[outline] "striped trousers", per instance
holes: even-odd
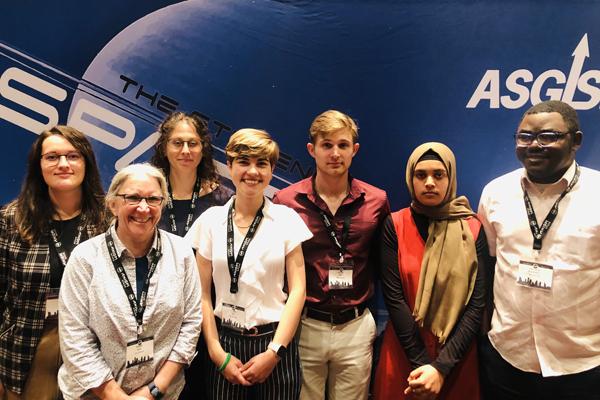
[[[288,351],[285,357],[278,362],[272,373],[264,382],[248,387],[240,385],[234,385],[229,382],[218,372],[213,363],[208,360],[209,364],[207,367],[209,387],[207,389],[212,400],[295,400],[299,398],[302,382],[297,342],[295,338],[288,346]],[[268,344],[272,341],[274,332],[258,336],[241,336],[226,330],[220,330],[219,335],[220,342],[224,350],[239,358],[242,363],[246,363],[254,356],[267,350]]]

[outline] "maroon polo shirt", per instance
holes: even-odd
[[[300,215],[314,236],[302,244],[306,274],[306,305],[330,312],[362,304],[373,295],[373,276],[376,262],[374,258],[375,252],[371,251],[376,234],[385,218],[390,212],[389,202],[385,191],[354,178],[350,178],[350,191],[333,217],[326,204],[314,190],[314,176],[300,181],[278,192],[272,202],[283,204],[292,208]],[[341,238],[345,218],[350,215],[350,227],[345,246],[344,258],[352,260],[354,264],[353,275],[353,289],[330,289],[328,283],[329,266],[339,259],[339,252],[329,235],[320,213],[321,209],[325,212],[334,225],[337,236]]]

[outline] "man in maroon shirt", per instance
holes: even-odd
[[[310,128],[310,141],[306,147],[316,163],[316,174],[276,193],[274,202],[284,204],[296,210],[315,236],[302,244],[306,268],[307,294],[301,323],[299,347],[303,374],[301,399],[311,400],[324,399],[326,389],[329,400],[367,399],[372,360],[372,344],[375,337],[375,322],[365,303],[373,294],[373,272],[375,267],[371,247],[381,223],[390,212],[386,192],[349,176],[349,167],[359,148],[357,127],[352,118],[338,111],[328,110],[316,117]]]

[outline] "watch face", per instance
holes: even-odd
[[[281,345],[277,351],[277,356],[280,358],[284,358],[287,353],[287,348],[285,346]]]
[[[161,399],[163,396],[158,387],[152,382],[152,383],[148,385],[148,386],[150,393],[154,398],[155,399]]]

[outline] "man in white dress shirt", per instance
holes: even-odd
[[[488,239],[491,256],[497,257],[493,283],[493,311],[490,331],[480,346],[482,385],[486,399],[600,399],[600,215],[597,204],[600,187],[600,172],[580,166],[575,161],[575,154],[583,142],[576,111],[568,104],[558,101],[546,101],[532,107],[525,112],[515,135],[516,155],[524,167],[495,179],[484,188],[479,207],[479,213]]]

